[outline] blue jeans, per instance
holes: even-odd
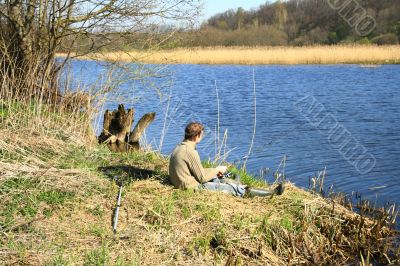
[[[220,191],[226,193],[231,194],[235,196],[242,197],[244,196],[246,190],[246,186],[239,183],[229,182],[228,180],[224,179],[215,178],[210,181],[206,183],[200,184],[198,188],[203,189],[215,191]]]

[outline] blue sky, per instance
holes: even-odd
[[[205,20],[214,15],[225,11],[229,9],[237,9],[238,7],[242,7],[246,10],[250,10],[252,8],[257,8],[262,4],[263,4],[269,1],[265,0],[213,0],[203,0],[204,2],[203,16],[202,20]]]

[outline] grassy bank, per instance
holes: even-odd
[[[298,47],[221,47],[199,48],[188,49],[184,48],[178,49],[155,51],[146,51],[112,52],[98,53],[83,57],[100,60],[119,61],[130,62],[137,61],[145,63],[164,64],[173,64],[177,63],[194,64],[241,64],[245,65],[274,64],[292,65],[299,64],[400,64],[400,45],[386,46],[377,46],[371,45],[363,46],[357,45],[355,46],[320,46]]]
[[[374,258],[384,264],[400,262],[394,258],[399,251],[392,248],[390,238],[396,235],[386,226],[385,219],[372,220],[348,210],[335,201],[325,199],[289,184],[283,196],[269,198],[238,198],[220,193],[184,191],[174,189],[167,181],[168,158],[154,152],[136,152],[128,154],[111,153],[106,147],[94,145],[82,134],[72,134],[83,125],[69,115],[46,112],[39,107],[24,109],[24,119],[15,120],[16,109],[10,107],[8,103],[2,103],[0,115],[0,157],[0,198],[2,202],[0,209],[0,261],[7,265],[198,265],[340,265]],[[118,188],[112,180],[115,175],[128,181],[124,189],[117,236],[112,235],[111,221]],[[246,182],[259,185],[262,183],[247,175]]]

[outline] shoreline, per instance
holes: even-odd
[[[356,64],[368,67],[374,67],[385,64],[400,64],[400,45],[381,46],[371,45],[347,45],[345,46],[316,46],[294,47],[213,47],[177,48],[169,50],[160,50],[140,51],[136,50],[128,51],[119,51],[89,54],[84,56],[76,57],[79,59],[98,60],[114,62],[137,62],[149,64],[193,64],[216,65],[225,65],[229,64],[238,65],[311,65],[309,64],[324,65]],[[57,56],[63,57],[65,54],[59,53]]]

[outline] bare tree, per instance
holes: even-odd
[[[198,14],[199,1],[194,0],[67,0],[0,0],[0,65],[2,73],[10,76],[15,84],[8,84],[8,92],[13,94],[28,97],[39,94],[49,99],[57,98],[57,77],[65,62],[70,59],[73,51],[92,52],[108,46],[121,36],[135,32],[150,33],[156,30],[161,26],[169,24],[190,23]],[[57,51],[62,51],[66,53],[64,60],[57,63],[55,59]],[[82,51],[77,46],[83,39],[89,48]],[[103,36],[100,44],[96,43],[98,40],[97,36]]]

